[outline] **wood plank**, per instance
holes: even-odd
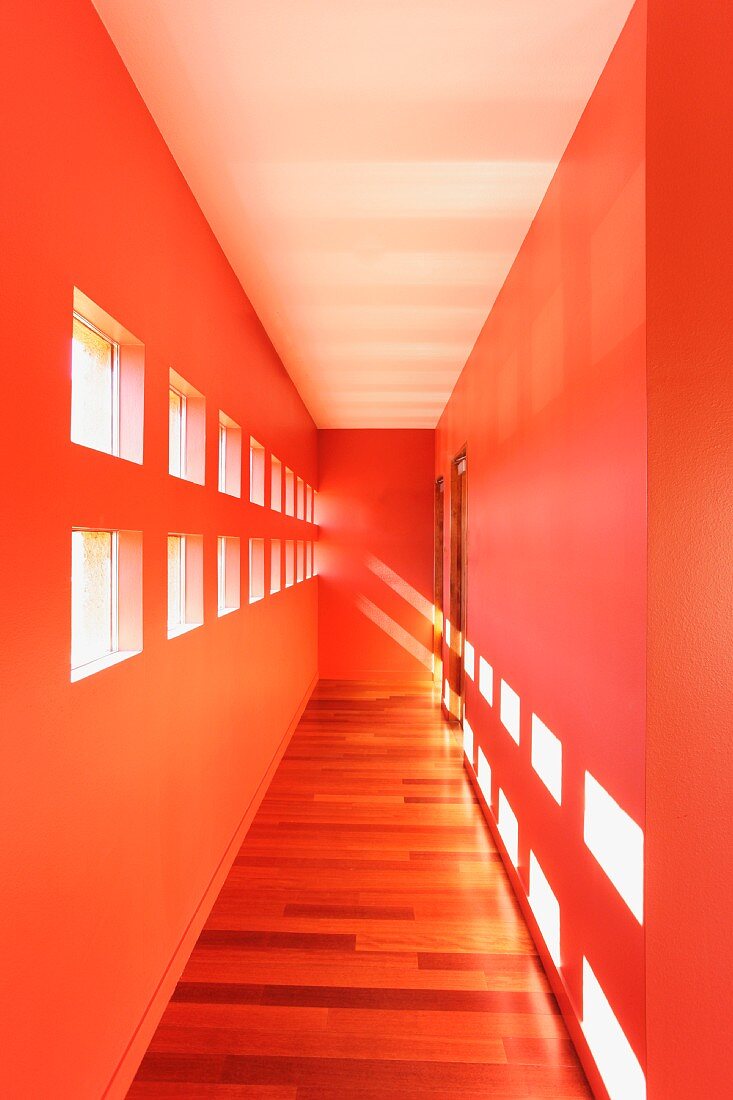
[[[499,857],[462,767],[462,750],[454,729],[445,725],[434,685],[319,683],[193,951],[129,1093],[130,1100],[447,1100],[544,1100],[568,1100],[591,1095]]]

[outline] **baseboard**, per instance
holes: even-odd
[[[316,673],[305,693],[259,785],[194,912],[184,933],[138,1025],[103,1094],[103,1100],[124,1100],[139,1066],[203,926],[267,789],[318,680]]]
[[[594,1096],[598,1100],[609,1100],[609,1096],[598,1071],[578,1018],[575,1012],[561,976],[547,949],[517,871],[506,850],[495,820],[479,786],[476,774],[464,755],[464,768],[471,782],[493,839],[501,857],[515,895],[553,992],[556,998],[572,1041]]]

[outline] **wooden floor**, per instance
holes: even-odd
[[[299,725],[184,972],[129,1093],[129,1100],[344,1100],[552,1098],[591,1096],[489,833],[462,768],[462,753],[455,732],[446,727],[429,689],[321,681]]]

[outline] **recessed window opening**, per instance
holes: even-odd
[[[282,463],[275,456],[271,456],[271,494],[270,503],[271,509],[278,512],[282,512]]]
[[[313,574],[313,543],[309,540],[306,544],[306,579],[311,579]]]
[[[306,485],[306,520],[309,524],[313,522],[313,491],[311,485]]]
[[[71,593],[71,681],[78,680],[139,652],[142,648],[141,583],[141,536],[139,532],[80,529],[72,530]]]
[[[250,441],[250,502],[264,507],[265,501],[265,449],[251,436]]]
[[[292,470],[286,467],[285,472],[285,514],[289,516],[294,516],[295,512],[295,476]]]
[[[71,422],[70,437],[73,443],[138,463],[142,463],[142,439],[144,364],[144,349],[142,343],[76,288],[73,297],[71,359]]]
[[[73,530],[72,538],[72,670],[109,655],[118,650],[118,534],[114,531]]]
[[[218,613],[220,617],[238,609],[240,605],[240,541],[238,537],[220,536],[218,540]]]
[[[75,442],[114,455],[119,455],[119,345],[74,310],[73,317],[72,362],[72,416],[71,439]]]
[[[205,484],[205,397],[172,369],[169,373],[169,473],[173,476],[201,485]]]
[[[265,576],[264,539],[250,539],[249,545],[250,549],[249,574],[249,599],[250,605],[264,598],[265,592]]]
[[[203,623],[203,540],[201,536],[170,534],[167,538],[168,636],[171,638],[195,628]]]
[[[296,579],[298,583],[303,582],[305,575],[305,554],[303,541],[297,541],[297,570]]]
[[[169,474],[186,479],[186,395],[172,385],[169,388]]]
[[[281,543],[280,539],[271,539],[271,559],[270,582],[270,590],[271,594],[279,592],[281,588]]]
[[[305,519],[305,487],[302,478],[298,477],[297,480],[297,517],[300,521]]]
[[[285,587],[288,588],[293,586],[295,578],[295,549],[293,540],[287,540],[285,544]]]
[[[218,446],[219,459],[218,466],[218,488],[221,493],[236,497],[241,497],[241,429],[233,420],[220,411],[219,415]]]

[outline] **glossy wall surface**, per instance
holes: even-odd
[[[3,1096],[95,1100],[103,1094],[317,670],[317,581],[305,581],[248,606],[248,538],[313,539],[317,529],[269,509],[269,480],[265,508],[248,503],[248,435],[312,485],[317,477],[316,431],[88,0],[36,5],[6,0],[0,21],[3,171],[0,175],[3,351],[0,450],[3,465],[0,624],[1,676],[0,921],[1,1085]],[[70,364],[73,287],[77,286],[145,344],[144,452],[142,466],[70,443]],[[143,653],[78,682],[70,683],[71,528],[76,525],[143,532]],[[168,475],[168,369],[177,370],[206,399],[206,473],[203,487]],[[166,535],[173,531],[203,536],[204,625],[169,641],[166,632]],[[217,429],[219,408],[241,425],[245,439],[242,500],[217,492]],[[218,618],[216,539],[221,534],[241,538],[242,607]]]
[[[481,749],[492,771],[489,813],[496,815],[500,787],[518,821],[518,884],[527,894],[532,850],[560,906],[560,979],[576,1021],[583,1019],[582,960],[587,958],[638,1061],[645,1063],[644,929],[584,842],[584,783],[588,771],[636,823],[644,829],[646,566],[646,410],[644,174],[645,9],[636,5],[589,102],[514,265],[438,425],[436,473],[450,486],[449,462],[466,444],[468,488],[468,561],[467,638],[475,650],[474,680],[467,680],[466,716],[474,732],[473,768]],[[562,791],[559,805],[531,763],[533,715],[551,730],[562,746]],[[493,669],[493,699],[478,691],[480,657]],[[519,698],[519,744],[510,732],[517,703],[501,681]],[[448,542],[445,538],[445,583],[448,588]],[[602,1095],[597,1073],[590,1079]]]
[[[326,679],[357,679],[430,680],[432,676],[433,615],[433,495],[434,431],[425,430],[355,430],[319,430],[319,525],[319,674]]]

